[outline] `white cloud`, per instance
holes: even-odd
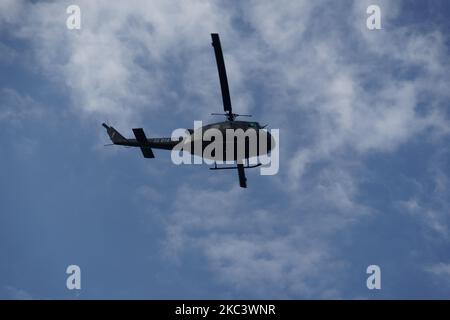
[[[290,205],[288,210],[283,210],[278,203],[264,209],[258,208],[259,200],[253,200],[237,186],[227,191],[212,191],[184,186],[180,188],[175,196],[176,201],[167,216],[167,229],[166,252],[171,256],[177,258],[191,252],[200,252],[206,257],[211,271],[219,281],[232,286],[233,290],[261,297],[324,297],[331,292],[337,280],[334,275],[341,271],[345,263],[341,258],[333,254],[334,247],[331,239],[335,232],[352,224],[358,216],[367,211],[351,200],[352,186],[342,185],[331,176],[341,173],[324,174],[319,184],[309,194],[301,195],[298,200],[302,205]],[[321,200],[316,197],[316,192],[321,192],[324,196]],[[339,294],[335,289],[333,296],[338,298]]]
[[[17,52],[15,50],[8,46],[3,43],[0,43],[0,63],[3,64],[11,64],[17,56]]]
[[[43,116],[44,112],[43,108],[36,102],[33,98],[26,94],[21,94],[14,90],[10,88],[0,88],[0,122],[7,123],[10,125],[17,125],[21,124],[24,120],[31,119],[35,119]]]
[[[2,0],[0,3],[0,25],[5,24],[14,24],[18,23],[21,17],[21,15],[24,9],[25,1],[23,0]]]
[[[110,118],[121,127],[136,123],[143,112],[167,110],[168,102],[172,113],[184,112],[202,117],[211,111],[218,111],[220,107],[217,77],[209,40],[209,32],[222,31],[233,103],[241,113],[257,107],[259,112],[280,118],[286,124],[291,125],[291,111],[298,115],[309,114],[312,118],[309,124],[301,120],[312,146],[303,145],[287,156],[297,155],[301,161],[317,161],[350,146],[361,152],[392,150],[415,134],[431,127],[448,132],[448,126],[432,105],[428,117],[419,116],[415,110],[419,96],[437,89],[428,85],[443,76],[449,68],[445,58],[443,37],[437,30],[427,34],[418,34],[402,28],[376,33],[365,29],[365,6],[359,2],[345,8],[338,6],[341,13],[347,12],[350,21],[339,21],[342,17],[333,15],[336,8],[328,2],[286,1],[282,4],[262,1],[242,4],[240,9],[227,10],[214,2],[191,2],[139,1],[120,3],[81,1],[82,31],[68,31],[63,22],[66,16],[64,3],[40,3],[21,8],[26,23],[21,24],[16,33],[20,37],[33,41],[38,60],[45,71],[68,87],[76,110],[82,111],[81,116]],[[406,67],[420,66],[428,71],[424,77],[407,80],[398,79],[394,70],[378,69],[376,64],[370,65],[370,57],[374,54]],[[253,73],[266,81],[265,89],[271,91],[273,99],[258,107],[248,89]],[[381,7],[387,24],[400,13],[399,6],[383,0]],[[232,25],[233,17],[242,19],[254,31],[247,35]],[[357,64],[345,58],[354,48],[359,56],[369,55]],[[294,160],[291,164],[290,177],[299,177],[300,166]],[[368,90],[366,82],[381,80],[380,88]],[[346,31],[354,42],[340,40]],[[442,94],[449,80],[447,76],[444,81],[440,81]],[[321,23],[310,17],[320,12]],[[306,152],[308,156],[300,156],[298,152]],[[298,183],[297,179],[290,179],[292,184]],[[181,83],[181,87],[174,85],[174,81]],[[10,16],[19,9],[13,8]],[[272,115],[274,107],[278,114]],[[355,29],[347,31],[345,26]],[[177,87],[183,91],[173,91]]]
[[[195,1],[189,3],[182,1],[170,3],[163,1],[136,1],[124,3],[82,1],[77,4],[81,7],[82,30],[68,30],[65,25],[67,2],[30,4],[22,8],[23,23],[12,29],[12,33],[21,38],[32,42],[40,70],[69,89],[75,110],[81,111],[81,116],[100,116],[107,117],[120,125],[130,125],[131,120],[136,121],[143,111],[157,111],[166,110],[167,99],[171,98],[182,106],[184,99],[190,96],[197,96],[204,99],[206,81],[194,73],[184,76],[186,70],[202,69],[206,54],[210,55],[209,40],[209,32],[226,30],[227,16],[216,8],[214,3]],[[178,97],[179,93],[174,92],[174,82],[182,79],[186,81],[186,97]],[[177,74],[169,65],[180,65]],[[173,105],[169,108],[176,113],[179,106]]]
[[[22,289],[19,289],[15,287],[7,285],[9,286],[3,286],[3,290],[6,295],[7,296],[3,298],[15,300],[31,300],[34,298],[28,292]]]
[[[246,292],[255,289],[263,293],[273,289],[274,295],[301,295],[313,297],[332,293],[338,295],[331,271],[345,264],[333,251],[332,236],[349,228],[371,210],[357,202],[360,179],[356,172],[365,156],[377,152],[389,153],[425,132],[432,132],[438,141],[450,132],[445,112],[450,81],[445,36],[441,31],[419,32],[413,26],[397,27],[393,22],[401,13],[401,2],[379,1],[383,15],[383,31],[368,31],[365,25],[367,2],[355,1],[348,6],[325,1],[244,2],[229,10],[219,2],[191,1],[135,1],[129,2],[79,1],[82,12],[82,31],[70,31],[65,28],[65,4],[60,2],[29,4],[25,7],[16,6],[1,15],[0,22],[19,26],[13,34],[31,42],[40,69],[70,92],[74,110],[90,121],[99,117],[108,118],[123,128],[137,125],[147,111],[157,115],[167,111],[195,120],[221,108],[218,79],[209,37],[210,32],[221,32],[234,107],[237,112],[251,112],[270,122],[271,127],[281,127],[281,167],[276,193],[288,193],[287,202],[262,209],[236,187],[222,191],[211,191],[183,186],[179,188],[167,222],[167,249],[178,256],[184,248],[199,249],[207,258],[211,268],[222,280]],[[428,209],[428,220],[438,229],[442,216]],[[141,196],[155,199],[160,196],[155,190],[143,188]],[[405,205],[415,212],[414,202]],[[420,207],[423,201],[419,198],[415,204]],[[425,103],[425,112],[418,110]]]
[[[427,271],[434,275],[443,279],[445,280],[443,281],[450,281],[450,264],[440,263],[439,263],[425,269]]]
[[[449,154],[448,148],[442,148],[430,156],[429,162],[426,168],[426,178],[413,184],[415,186],[411,196],[408,200],[402,201],[398,201],[399,208],[409,214],[418,221],[420,225],[424,226],[424,233],[433,238],[437,236],[440,240],[448,240],[450,236],[450,202],[448,197],[450,190],[450,186],[447,172],[447,161]]]

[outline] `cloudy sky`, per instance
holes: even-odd
[[[306,299],[450,298],[450,97],[449,22],[450,4],[447,0],[293,1],[40,1],[0,0],[0,298],[24,299],[173,298],[267,298]],[[240,189],[235,172],[210,172],[206,165],[172,165],[169,152],[156,150],[156,159],[144,159],[139,150],[102,146],[110,141],[100,123],[107,121],[128,137],[133,127],[143,127],[149,137],[169,136],[175,128],[192,128],[194,120],[217,121],[209,113],[222,111],[219,82],[209,33],[219,32],[224,51],[234,111],[253,114],[256,121],[280,129],[280,172],[274,176],[259,176],[259,170],[247,171],[249,189]],[[66,287],[66,267],[72,264],[80,265],[82,290],[69,291]],[[381,266],[382,290],[366,289],[366,267],[373,264]],[[368,30],[366,8],[377,3],[382,13],[382,30]],[[68,30],[66,7],[73,3],[81,7],[81,30]]]

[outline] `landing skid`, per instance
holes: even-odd
[[[214,167],[208,169],[213,170],[219,170],[234,169],[238,169],[238,166],[226,167],[218,167],[216,162],[215,164],[214,162]],[[258,167],[262,165],[263,164],[259,163],[255,165],[251,165],[247,164],[248,165],[242,167],[245,169],[254,168]]]
[[[235,166],[230,167],[228,166],[222,167],[218,167],[216,162],[214,163],[214,167],[208,169],[213,170],[220,170],[233,169],[237,169],[238,173],[240,187],[245,188],[247,188],[247,183],[246,185],[247,178],[246,178],[244,169],[254,168],[258,167],[262,165],[263,164],[259,163],[255,165],[249,165],[249,163],[247,159],[247,163],[245,167],[244,164],[239,164],[239,163]]]

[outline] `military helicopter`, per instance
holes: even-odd
[[[209,169],[214,170],[237,169],[238,173],[240,187],[247,188],[247,179],[245,175],[245,168],[254,168],[260,166],[261,162],[251,166],[248,159],[267,154],[273,149],[275,143],[273,137],[258,122],[242,121],[236,121],[236,117],[251,117],[251,115],[242,115],[233,113],[226,71],[219,35],[212,32],[211,37],[216,59],[221,89],[223,103],[224,113],[213,113],[210,115],[222,115],[226,116],[226,121],[206,125],[196,130],[190,129],[187,130],[188,135],[184,140],[180,139],[175,141],[170,138],[165,137],[161,138],[147,138],[142,128],[132,128],[135,139],[128,139],[123,136],[113,127],[103,123],[111,140],[114,145],[133,147],[139,147],[142,153],[145,158],[154,158],[153,149],[173,150],[180,142],[191,147],[184,149],[194,150],[193,154],[214,160],[214,167]],[[209,157],[204,154],[205,148],[214,141],[203,139],[202,133],[198,134],[198,130],[205,132],[209,129],[217,129],[226,136],[225,132],[230,129],[235,130],[241,129],[245,132],[252,130],[256,133],[257,141],[252,141],[258,145],[253,149],[250,145],[251,141],[245,138],[238,141],[235,137],[232,141],[222,140],[223,146],[222,158],[215,156],[214,151]],[[226,166],[218,167],[216,161],[223,162],[230,160],[230,151],[227,158],[227,148],[230,144],[234,145],[232,149],[233,153],[231,159],[236,162],[236,166]],[[238,143],[242,143],[245,148],[245,153],[238,154],[237,149]],[[200,138],[202,147],[196,152],[193,146]],[[266,140],[266,148],[260,148],[259,141],[262,139]]]

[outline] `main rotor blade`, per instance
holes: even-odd
[[[215,33],[211,33],[212,41],[212,45],[214,49],[218,70],[220,81],[224,110],[225,112],[232,113],[231,101],[226,71],[225,66],[219,35]]]
[[[247,179],[245,175],[244,166],[243,164],[237,164],[237,168],[238,172],[239,180],[240,187],[245,188],[247,188],[247,182],[246,184]]]

